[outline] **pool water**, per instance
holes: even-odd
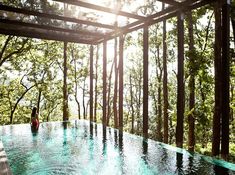
[[[193,155],[185,150],[176,148],[162,143],[151,140],[145,140],[141,137],[125,133],[119,133],[119,131],[111,128],[105,128],[101,125],[91,124],[87,121],[71,121],[68,123],[55,122],[41,123],[38,133],[32,133],[29,124],[5,126],[0,126],[0,136],[7,154],[11,170],[15,174],[19,174],[30,175],[35,174],[39,175],[62,174],[76,175],[81,174],[88,174],[117,175],[121,174],[134,175],[144,174],[169,175],[181,174],[204,175],[211,175],[216,174],[227,175],[235,174],[235,165],[227,162],[196,154]]]

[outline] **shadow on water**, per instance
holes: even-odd
[[[222,167],[215,165],[214,164],[214,169],[213,167],[215,175],[229,175],[228,169],[226,169]]]
[[[183,154],[177,152],[176,155],[176,172],[179,174],[184,174],[183,171]]]
[[[94,125],[93,127],[94,124],[90,122],[90,139],[93,139],[93,129]]]
[[[148,140],[147,139],[143,139],[142,142],[142,154],[143,152],[142,158],[145,164],[148,166]]]
[[[125,174],[124,171],[124,165],[125,167],[124,158],[124,150],[123,146],[124,148],[123,141],[123,133],[124,132],[120,131],[118,133],[118,141],[119,153],[120,161],[120,165],[121,171],[120,169],[121,174]]]
[[[107,144],[106,146],[107,142],[106,144],[107,138],[107,132],[106,134],[107,131],[105,126],[103,126],[102,130],[103,128],[103,132],[102,145],[103,143],[102,155],[105,156],[107,152],[106,148]]]

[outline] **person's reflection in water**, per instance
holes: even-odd
[[[214,166],[214,171],[215,175],[229,175],[228,169],[226,169],[226,168],[215,165]]]
[[[176,155],[176,163],[177,169],[176,170],[177,174],[181,174],[179,175],[184,174],[183,171],[183,154],[177,152]]]

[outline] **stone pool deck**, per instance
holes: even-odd
[[[0,175],[12,175],[12,173],[9,166],[7,158],[2,142],[0,140]]]

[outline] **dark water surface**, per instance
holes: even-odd
[[[145,174],[168,175],[182,174],[199,175],[211,175],[215,174],[222,175],[230,175],[235,174],[235,165],[224,161],[213,159],[209,157],[196,154],[193,155],[185,150],[176,148],[162,143],[151,140],[145,140],[141,137],[125,133],[119,133],[119,131],[109,128],[103,128],[102,125],[90,124],[86,121],[72,121],[69,123],[54,122],[46,123],[42,123],[37,134],[32,133],[29,124],[6,126],[0,126],[0,136],[6,151],[11,169],[14,174],[19,174],[30,175],[35,174],[39,175],[64,174],[74,175],[83,174],[88,174],[117,175],[121,174],[134,175]]]

